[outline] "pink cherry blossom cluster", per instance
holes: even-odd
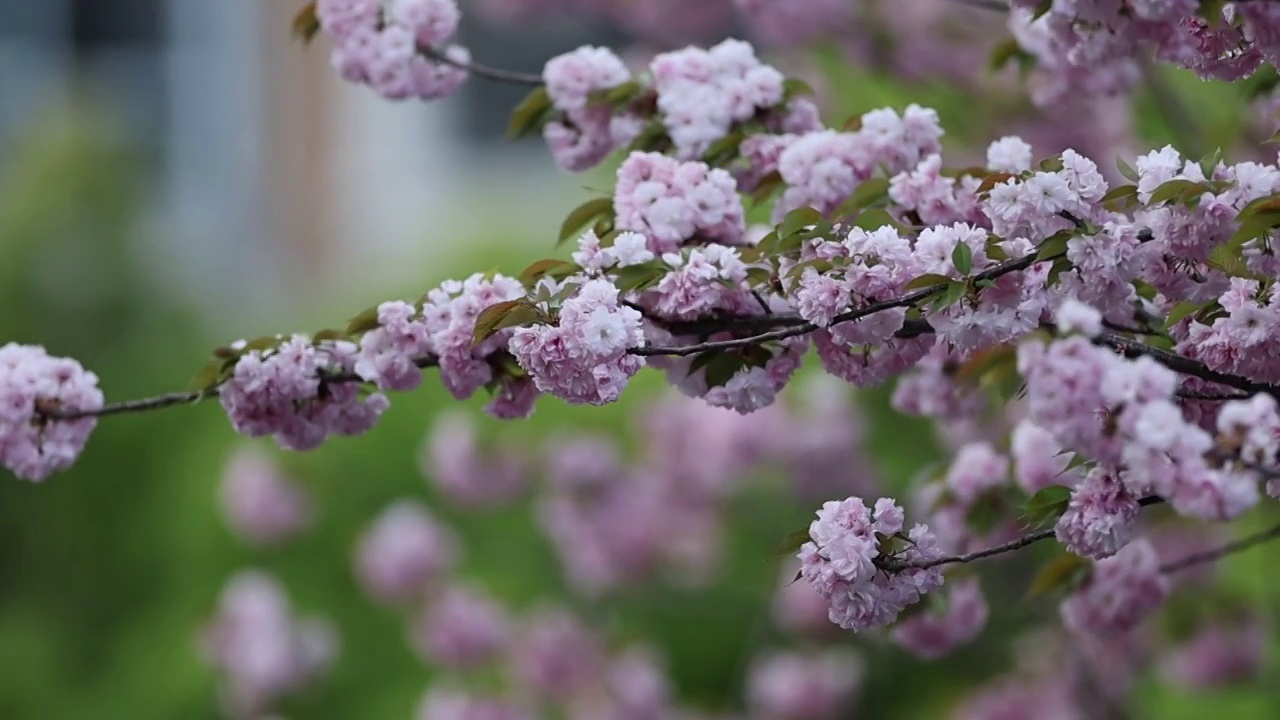
[[[629,154],[618,170],[614,198],[616,225],[621,230],[641,233],[648,241],[650,250],[655,253],[670,253],[692,240],[736,245],[744,234],[744,209],[733,177],[723,169],[713,169],[699,161],[681,162],[657,153],[636,153]]]
[[[864,670],[863,659],[844,647],[815,652],[778,652],[760,656],[750,669],[747,680],[749,716],[755,720],[836,720],[844,715],[858,690]]]
[[[382,0],[316,0],[316,14],[322,28],[332,41],[331,62],[338,74],[347,81],[367,85],[384,98],[391,100],[414,98],[432,100],[455,93],[469,76],[460,66],[471,61],[467,48],[447,44],[457,30],[460,12],[455,0],[392,0],[384,7]]]
[[[414,649],[425,662],[436,666],[460,670],[467,670],[483,666],[499,658],[511,641],[512,621],[506,608],[479,588],[458,584],[454,584],[436,592],[411,622],[410,637]]]
[[[1128,360],[1103,347],[1092,344],[1084,335],[1076,335],[1046,344],[1034,340],[1019,346],[1018,367],[1026,381],[1029,418],[1054,435],[1063,447],[1077,451],[1094,460],[1125,468],[1124,472],[1099,471],[1077,488],[1072,512],[1063,518],[1062,535],[1087,554],[1101,556],[1114,552],[1127,535],[1123,525],[1133,516],[1136,499],[1150,494],[1167,499],[1179,513],[1209,520],[1232,519],[1259,502],[1258,479],[1253,473],[1213,466],[1208,456],[1216,444],[1213,434],[1185,419],[1175,402],[1177,375],[1148,357]],[[1077,524],[1098,524],[1089,530]]]
[[[945,606],[936,610],[927,608],[917,613],[912,614],[893,626],[890,636],[895,643],[922,659],[936,659],[973,640],[986,624],[989,612],[987,603],[977,579],[971,577],[953,580],[946,590],[937,596],[946,595]]]
[[[1065,600],[1061,607],[1062,619],[1067,628],[1074,633],[1100,635],[1124,633],[1132,629],[1163,603],[1168,593],[1168,582],[1159,570],[1159,557],[1153,545],[1147,539],[1139,539],[1130,543],[1113,555],[1094,563],[1092,571],[1083,586]]]
[[[530,460],[522,449],[504,446],[490,447],[483,443],[479,427],[468,414],[461,411],[445,412],[436,420],[422,448],[419,467],[440,495],[455,504],[472,510],[504,506],[521,497],[528,488],[532,479]]]
[[[557,164],[570,171],[582,171],[595,166],[616,150],[628,145],[654,127],[673,145],[676,160],[698,160],[717,143],[745,124],[756,122],[792,132],[805,132],[819,128],[817,107],[807,98],[788,99],[783,75],[777,69],[758,60],[750,43],[729,38],[709,49],[690,47],[654,56],[646,76],[633,82],[630,72],[613,51],[587,45],[548,61],[542,74],[554,114],[541,128]]]
[[[1014,0],[1010,26],[1021,47],[1035,57],[1042,82],[1033,96],[1047,106],[1073,95],[1095,96],[1124,92],[1139,82],[1141,53],[1153,51],[1158,60],[1195,70],[1201,77],[1232,81],[1253,75],[1264,62],[1273,63],[1280,55],[1280,15],[1269,3],[1241,2],[1206,5],[1190,0],[1107,0],[1100,2],[1054,2],[1046,12],[1038,12],[1039,0]]]
[[[890,108],[870,111],[861,116],[858,130],[841,132],[819,127],[799,127],[768,141],[756,141],[760,146],[744,150],[755,175],[766,175],[776,170],[786,189],[774,207],[774,221],[779,221],[792,209],[808,206],[830,214],[861,184],[881,170],[890,177],[913,168],[923,159],[940,151],[939,141],[943,133],[935,111],[911,104],[901,114]]]
[[[75,411],[84,410],[91,411],[103,407],[104,399],[95,374],[86,370],[76,360],[51,356],[41,347],[8,343],[0,348],[0,463],[20,478],[38,482],[55,472],[69,468],[82,452],[97,421],[93,416],[64,420],[48,419],[41,412],[51,410]]]
[[[233,576],[223,589],[216,612],[201,634],[201,646],[206,662],[222,675],[224,711],[232,718],[259,718],[271,711],[283,698],[299,691],[326,674],[336,657],[338,646],[336,631],[328,621],[317,617],[298,616],[292,607],[285,588],[273,577],[259,570],[245,570]]]
[[[639,310],[621,304],[619,291],[610,281],[592,278],[583,283],[557,310],[558,323],[518,328],[510,338],[509,349],[539,391],[552,394],[570,403],[604,404],[617,400],[627,383],[644,365],[644,359],[627,351],[645,345]]]
[[[441,523],[422,503],[403,498],[387,506],[369,526],[355,548],[356,575],[366,593],[377,602],[390,605],[402,605],[418,601],[458,563],[459,545],[453,531]]]
[[[372,428],[389,403],[382,393],[363,394],[354,383],[330,382],[324,376],[345,374],[353,371],[357,356],[357,345],[346,341],[323,341],[315,344],[302,335],[294,335],[273,349],[245,351],[236,362],[230,376],[220,387],[219,399],[236,431],[248,437],[273,436],[281,447],[292,450],[309,450],[319,446],[330,434],[359,435]],[[242,349],[244,344],[236,343],[231,349]]]
[[[265,546],[276,545],[295,537],[307,529],[312,521],[313,510],[311,499],[300,484],[285,475],[272,457],[257,447],[246,446],[234,452],[224,468],[219,493],[219,498],[227,524],[236,535],[253,544]]]
[[[551,101],[559,116],[543,127],[543,134],[555,161],[561,168],[576,172],[589,169],[597,165],[616,149],[628,145],[642,129],[643,119],[634,112],[615,113],[608,104],[593,102],[592,93],[610,90],[631,80],[631,74],[624,63],[609,49],[590,46],[584,46],[546,62],[542,75]]]
[[[869,509],[858,496],[844,500],[825,502],[809,529],[810,540],[800,548],[801,574],[830,604],[830,620],[846,629],[859,631],[892,623],[903,610],[921,600],[925,594],[943,586],[941,570],[910,567],[891,573],[882,571],[876,561],[891,560],[904,563],[925,562],[943,556],[933,533],[924,525],[917,525],[903,535],[904,511],[890,498],[881,498]],[[894,551],[888,546],[902,544],[901,549]]]

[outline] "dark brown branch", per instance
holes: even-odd
[[[1189,555],[1176,561],[1167,564],[1160,567],[1162,573],[1175,573],[1194,566],[1208,562],[1214,562],[1225,557],[1251,548],[1258,545],[1280,537],[1280,524],[1271,528],[1209,550]]]
[[[181,392],[173,392],[152,397],[106,404],[100,408],[91,410],[67,409],[52,407],[37,407],[38,415],[45,420],[70,420],[88,417],[100,417],[161,409],[178,405],[194,403],[218,396],[219,389],[215,387],[203,391]],[[353,373],[322,375],[322,382],[334,384],[353,382],[363,382],[362,378]],[[415,360],[417,366],[424,369],[438,364],[438,357],[428,356]]]
[[[435,48],[420,48],[424,55],[440,63],[463,69],[473,75],[494,81],[536,87],[544,84],[541,75],[507,70],[488,66],[472,61],[464,62],[453,59]]]
[[[788,321],[796,323],[790,326],[746,337],[720,341],[712,341],[678,347],[651,346],[633,349],[632,354],[643,356],[688,356],[711,350],[724,350],[757,345],[807,334],[819,330],[817,326],[794,317]],[[946,285],[935,285],[892,299],[878,302],[840,314],[833,320],[832,325],[853,321],[876,313],[895,308],[912,306],[943,291]],[[974,275],[970,280],[975,283],[984,280],[993,280],[1009,273],[1024,270],[1038,262],[1048,262],[1060,257],[1061,253],[1041,258],[1034,252],[1000,264]]]
[[[877,565],[886,571],[893,572],[914,568],[925,569],[952,564],[965,564],[978,560],[1019,550],[1055,536],[1053,527],[1024,535],[1011,541],[985,549],[963,554],[952,555],[925,561],[898,561],[890,558],[878,560]],[[1148,506],[1164,502],[1162,498],[1152,496],[1139,499],[1140,506]]]

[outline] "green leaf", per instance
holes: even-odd
[[[1205,177],[1210,178],[1214,176],[1217,166],[1223,158],[1222,151],[1220,147],[1202,158],[1199,163],[1202,172]]]
[[[280,337],[275,335],[269,335],[256,338],[247,342],[244,348],[244,352],[270,350],[279,347],[282,341]]]
[[[1068,247],[1068,240],[1072,236],[1071,231],[1061,231],[1045,239],[1038,247],[1036,258],[1037,262],[1056,258],[1065,254]]]
[[[559,259],[544,259],[533,262],[521,272],[519,278],[524,285],[533,286],[542,276],[549,275],[555,278],[563,277],[572,274],[579,269],[575,264]]]
[[[328,341],[335,341],[344,339],[346,336],[344,332],[334,329],[323,329],[313,334],[312,339],[313,345]]]
[[[292,22],[292,34],[305,45],[311,42],[321,29],[321,25],[317,13],[316,2],[312,1],[303,6],[295,15]]]
[[[1171,327],[1178,323],[1182,319],[1195,313],[1203,307],[1203,303],[1185,302],[1175,304],[1168,314],[1166,321],[1166,327]]]
[[[200,369],[187,385],[190,392],[205,392],[217,386],[221,379],[224,364],[222,360],[216,360]]]
[[[1136,169],[1122,157],[1118,156],[1116,160],[1117,169],[1122,176],[1134,183],[1138,183],[1139,175]]]
[[[974,282],[975,288],[988,289],[996,287],[996,282],[990,278],[981,278]]]
[[[964,297],[968,290],[968,286],[964,281],[951,280],[944,291],[936,297],[932,304],[935,311],[940,311],[954,304]]]
[[[1205,185],[1185,179],[1174,179],[1161,184],[1152,194],[1148,202],[1149,206],[1164,204],[1188,192],[1193,193],[1196,198],[1208,189]]]
[[[798,96],[811,96],[815,95],[815,91],[808,83],[801,79],[797,78],[786,78],[783,82],[783,96],[784,100],[789,100]]]
[[[1042,0],[1033,13],[1032,19],[1033,21],[1048,13],[1052,8],[1053,4],[1053,0]]]
[[[904,286],[904,290],[911,290],[947,284],[952,282],[952,278],[943,275],[931,273],[927,273],[913,279]]]
[[[351,335],[360,334],[379,327],[377,307],[370,307],[351,319],[345,330],[346,334]]]
[[[860,228],[870,232],[888,226],[901,230],[907,227],[893,218],[889,212],[882,208],[872,208],[863,212],[850,222],[850,226]]]
[[[1103,196],[1101,201],[1104,206],[1111,210],[1119,212],[1137,204],[1138,189],[1136,185],[1129,184],[1115,187]]]
[[[702,157],[702,161],[712,166],[721,166],[729,164],[738,154],[738,149],[744,137],[742,130],[735,130],[711,144]]]
[[[888,178],[873,178],[859,185],[854,191],[831,215],[835,218],[840,218],[852,215],[860,210],[871,207],[876,207],[886,204],[889,198],[888,194],[889,182]]]
[[[952,257],[953,264],[958,271],[963,275],[968,275],[972,268],[972,250],[967,243],[962,241],[957,243],[953,250]]]
[[[1043,160],[1039,163],[1040,170],[1046,172],[1059,172],[1065,167],[1061,157],[1051,157]]]
[[[776,555],[783,556],[794,554],[806,543],[810,542],[811,538],[807,526],[806,528],[790,532],[783,539],[779,544],[775,552]]]
[[[988,58],[988,71],[993,72],[1000,71],[1012,61],[1016,61],[1025,68],[1028,62],[1034,62],[1034,58],[1021,47],[1015,38],[1010,37],[1001,41],[992,51]]]
[[[754,287],[765,288],[769,287],[772,281],[772,274],[768,269],[759,267],[752,267],[747,270],[747,280],[748,284]]]
[[[985,176],[982,182],[974,193],[981,196],[989,193],[996,185],[1020,178],[1016,174],[1004,172],[995,172]]]
[[[632,80],[608,89],[595,91],[589,94],[589,100],[594,103],[603,103],[616,108],[624,106],[633,101],[643,88],[639,82]]]
[[[776,191],[780,189],[783,185],[783,181],[779,172],[775,170],[760,179],[751,194],[751,200],[754,206],[762,205],[768,201]]]
[[[777,228],[778,236],[783,237],[792,235],[808,227],[817,225],[823,221],[821,213],[813,207],[805,206],[791,211],[787,214]]]
[[[1063,552],[1043,566],[1037,573],[1030,584],[1026,592],[1025,598],[1030,599],[1068,588],[1083,579],[1083,575],[1089,571],[1091,567],[1090,563],[1083,558],[1068,552]]]
[[[1030,529],[1041,529],[1054,524],[1067,511],[1071,494],[1070,488],[1058,485],[1052,485],[1039,490],[1028,499],[1023,509],[1023,516]]]
[[[540,85],[528,94],[516,107],[513,111],[508,124],[507,135],[509,139],[519,139],[539,129],[554,112],[554,106],[545,86]]]
[[[563,222],[560,231],[557,244],[562,244],[572,238],[584,228],[603,216],[613,212],[613,198],[603,197],[587,201],[570,212]]]
[[[473,333],[473,344],[479,344],[497,332],[499,324],[510,314],[522,307],[528,307],[523,301],[514,300],[496,303],[487,307],[477,316]]]
[[[719,387],[725,384],[744,367],[743,358],[739,355],[731,353],[725,353],[710,360],[705,367],[705,380],[709,388]]]
[[[643,264],[625,267],[618,270],[615,285],[622,292],[640,291],[656,283],[669,272],[669,268],[658,261],[652,261]]]
[[[1210,267],[1221,271],[1230,276],[1237,277],[1249,277],[1254,274],[1248,267],[1241,247],[1230,245],[1221,245],[1214,248],[1205,262]]]

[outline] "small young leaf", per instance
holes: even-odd
[[[775,554],[781,556],[790,555],[795,553],[806,543],[811,541],[808,527],[788,533],[779,544]]]
[[[613,198],[602,197],[587,201],[570,212],[563,222],[560,231],[557,244],[562,244],[574,236],[585,227],[591,224],[601,217],[613,212]]]
[[[953,250],[952,257],[953,264],[957,270],[963,275],[968,275],[972,268],[972,250],[967,243],[962,241],[957,243]]]
[[[1040,529],[1052,525],[1067,511],[1071,494],[1071,489],[1064,486],[1054,485],[1040,489],[1027,500],[1023,510],[1023,515],[1029,528],[1034,529]]]
[[[223,363],[220,359],[201,368],[188,384],[188,390],[191,392],[204,392],[217,386],[221,378],[223,370]]]
[[[312,1],[303,6],[296,14],[292,22],[292,34],[305,45],[310,43],[321,29],[321,25],[317,13],[316,2]]]
[[[1090,567],[1089,562],[1083,558],[1068,552],[1063,552],[1041,568],[1030,584],[1026,592],[1025,598],[1030,599],[1060,590],[1068,588],[1081,579],[1082,574],[1088,571]]]
[[[247,342],[244,349],[246,352],[251,351],[263,351],[273,349],[279,347],[282,341],[280,337],[272,335],[273,336],[264,336],[256,338]]]
[[[507,135],[509,139],[518,139],[538,130],[545,121],[554,111],[554,106],[545,86],[540,85],[532,91],[519,103],[513,111],[508,124]]]
[[[346,337],[343,332],[335,329],[323,329],[312,335],[312,342],[316,344],[328,341],[335,341],[344,339]]]
[[[1117,168],[1122,177],[1136,184],[1139,179],[1139,175],[1136,169],[1122,157],[1118,156],[1116,160]]]
[[[797,96],[813,96],[815,93],[814,89],[806,82],[798,78],[786,78],[783,82],[783,96],[785,100],[789,100]]]
[[[365,310],[353,318],[348,324],[345,330],[346,334],[350,335],[359,334],[372,330],[379,327],[378,316],[378,307],[373,307]]]
[[[1046,172],[1059,172],[1065,167],[1061,157],[1051,157],[1043,160],[1039,163],[1040,170]]]
[[[976,191],[976,195],[983,195],[990,192],[995,186],[1018,178],[1015,174],[1004,172],[998,172],[987,175],[979,186]]]
[[[499,325],[508,314],[525,305],[524,301],[514,300],[496,303],[487,307],[477,316],[473,333],[473,343],[479,344],[495,333]]]
[[[555,277],[563,277],[573,273],[577,270],[577,266],[567,261],[556,259],[544,259],[536,261],[524,269],[519,276],[521,282],[527,286],[532,286],[543,276],[548,275]]]

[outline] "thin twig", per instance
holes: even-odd
[[[465,70],[473,75],[494,81],[536,87],[544,84],[540,75],[491,67],[472,61],[463,62],[449,57],[443,52],[431,47],[420,48],[423,54],[437,62],[449,65]]]
[[[1159,568],[1162,573],[1175,573],[1199,564],[1216,561],[1226,556],[1246,550],[1252,547],[1280,537],[1280,524],[1271,528],[1209,550],[1187,556],[1178,560],[1164,565]]]
[[[925,569],[952,564],[965,564],[978,560],[1015,551],[1055,536],[1055,528],[1049,528],[1024,535],[1009,542],[973,552],[942,557],[930,560],[910,561],[900,561],[889,558],[878,561],[878,566],[887,571],[892,572],[915,568]],[[1139,505],[1147,506],[1165,502],[1162,498],[1151,496],[1139,499]]]

